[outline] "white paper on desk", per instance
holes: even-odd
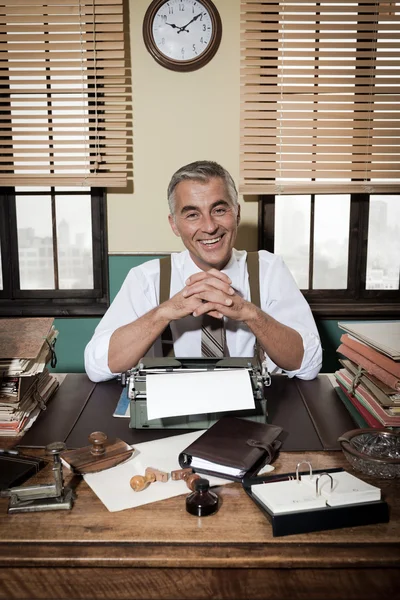
[[[253,393],[249,374],[246,369],[233,369],[231,370],[223,370],[203,371],[196,373],[179,373],[155,374],[147,377],[146,382],[147,406],[148,420],[182,415],[201,414],[255,408]]]
[[[166,483],[154,482],[145,489],[136,493],[130,486],[130,479],[135,475],[144,475],[146,467],[151,467],[168,472],[181,468],[178,461],[178,454],[202,434],[204,430],[199,431],[134,445],[135,453],[128,461],[115,467],[97,473],[85,474],[84,479],[110,512],[114,512],[136,507],[183,494],[187,495],[190,491],[184,481],[174,481],[170,479]],[[220,485],[232,482],[227,480],[207,475],[210,485]]]

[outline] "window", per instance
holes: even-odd
[[[131,92],[128,3],[124,0],[70,0],[63,2],[50,0],[0,1],[0,38],[2,53],[0,68],[0,145],[0,315],[99,315],[104,313],[108,301],[105,205],[105,187],[126,188],[132,172]]]
[[[35,186],[126,187],[132,168],[130,86],[126,38],[128,28],[124,28],[124,0],[69,0],[63,3],[46,0],[30,0],[26,2],[0,1],[0,39],[3,59],[0,64],[1,110],[0,119],[1,125],[0,186]]]
[[[375,317],[398,317],[400,310],[400,195],[388,194],[338,194],[332,195],[316,194],[263,196],[261,200],[261,247],[281,255],[310,304],[314,314],[327,317],[350,317],[354,316]]]
[[[25,316],[49,315],[60,316],[103,315],[108,305],[107,240],[104,191],[98,188],[75,190],[60,187],[54,188],[41,187],[29,190],[25,188],[1,188],[0,193],[0,247],[1,251],[0,286],[0,316]]]
[[[400,196],[400,2],[367,0],[360,2],[352,0],[281,0],[271,3],[254,0],[242,0],[241,60],[241,130],[240,191],[245,195],[256,195],[261,199],[260,246],[283,255],[315,313],[325,315],[398,316],[400,310],[398,229]]]
[[[344,192],[351,193],[400,192],[400,148],[398,141],[400,134],[400,2],[389,0],[384,2],[344,0],[337,2],[321,0],[279,0],[273,3],[242,0],[241,125],[241,191],[246,194],[287,194]]]

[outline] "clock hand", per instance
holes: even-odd
[[[175,29],[180,29],[178,30],[182,29],[180,27],[176,25],[171,23],[165,22],[165,24],[170,26]],[[179,31],[178,32],[179,34]]]
[[[198,19],[202,14],[201,12],[197,15],[190,21],[184,26],[179,28],[178,35],[181,31],[185,31],[188,32],[188,30],[186,28],[192,23]]]

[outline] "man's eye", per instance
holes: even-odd
[[[222,215],[226,213],[226,208],[222,207],[220,207],[213,210],[214,214],[218,215]]]
[[[197,218],[198,217],[198,213],[187,213],[186,218],[192,220]]]

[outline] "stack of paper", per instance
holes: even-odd
[[[400,322],[394,322],[375,323],[338,323],[339,327],[347,332],[341,336],[341,343],[337,351],[346,358],[340,360],[343,368],[339,370],[334,374],[342,392],[341,397],[346,406],[349,402],[361,418],[355,418],[359,426],[382,427],[400,427]]]
[[[53,326],[53,318],[22,318],[20,319],[0,319],[0,436],[16,436],[21,435],[30,427],[59,385],[55,376],[49,373],[46,364],[55,359],[54,346],[58,333]]]
[[[140,492],[135,492],[130,486],[130,479],[135,475],[144,475],[146,467],[150,466],[169,473],[180,468],[178,457],[183,450],[205,432],[203,429],[198,431],[147,442],[136,444],[133,456],[124,463],[97,473],[89,473],[84,475],[85,480],[109,511],[114,512],[136,507],[184,494],[188,496],[190,492],[184,480],[173,480],[169,477],[167,482],[156,481]],[[228,480],[213,476],[207,476],[211,486],[232,483]],[[63,461],[64,466],[69,466]]]

